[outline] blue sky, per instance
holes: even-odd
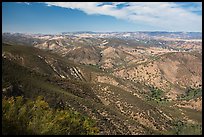
[[[58,33],[62,32],[85,31],[95,31],[102,32],[109,31],[107,32],[116,31],[168,31],[191,31],[202,32],[202,2],[181,2],[177,3],[167,2],[153,2],[155,3],[147,2],[110,2],[106,3],[98,2],[43,2],[39,3],[33,2],[26,3],[20,2],[2,2],[2,26],[3,32],[11,32],[34,33]]]

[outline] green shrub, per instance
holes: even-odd
[[[165,97],[163,96],[164,92],[163,90],[150,86],[149,88],[150,90],[149,96],[148,94],[147,99],[149,100],[153,100],[157,102],[158,103],[164,102],[167,101]]]
[[[192,124],[180,121],[179,119],[177,122],[176,120],[173,124],[173,134],[176,135],[201,135],[202,133],[202,125],[198,124]]]
[[[49,107],[48,103],[43,100],[43,97],[39,96],[36,100],[33,101],[28,99],[24,99],[21,95],[17,97],[12,97],[8,98],[4,97],[2,100],[2,116],[3,114],[2,121],[2,133],[5,134],[11,134],[20,135],[18,134],[24,135],[33,134],[44,135],[42,134],[51,135],[60,135],[60,134],[64,135],[83,134],[81,135],[92,134],[96,134],[99,132],[97,127],[95,126],[95,122],[92,120],[86,117],[81,115],[80,113],[69,110],[65,110],[55,109]]]
[[[180,96],[179,95],[178,99],[183,100],[188,100],[196,98],[202,96],[202,88],[198,88],[196,89],[189,87],[191,88],[187,88],[186,92]]]

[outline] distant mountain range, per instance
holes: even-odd
[[[93,34],[97,36],[99,35],[99,36],[103,34],[111,35],[112,37],[116,36],[114,37],[129,37],[131,38],[138,37],[138,35],[146,35],[148,37],[166,37],[175,38],[192,39],[201,39],[202,37],[202,33],[200,32],[168,32],[158,31],[150,32],[146,31],[130,32],[100,32],[84,31],[80,31],[78,32],[63,32],[60,34],[64,35],[68,35],[85,34]]]
[[[202,32],[174,32],[156,31],[151,32],[147,31],[129,32],[102,32],[84,31],[80,31],[76,32],[63,32],[59,34],[52,34],[55,35],[77,35],[88,34],[92,35],[96,37],[109,37],[132,38],[137,38],[142,36],[150,38],[159,37],[175,38],[188,39],[202,39]],[[6,32],[2,34],[4,35],[15,34],[17,37],[17,35],[21,35],[24,33],[6,33]],[[46,35],[52,35],[50,34],[28,34],[31,35],[37,35],[41,36]],[[27,33],[26,35],[28,35]]]

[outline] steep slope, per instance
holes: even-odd
[[[2,57],[11,61],[14,61],[20,65],[21,65],[30,69],[47,75],[54,76],[62,78],[66,78],[70,79],[74,78],[82,80],[86,80],[86,79],[78,66],[78,65],[66,60],[55,54],[50,53],[33,47],[11,45],[5,44],[4,43],[2,49],[3,49],[2,53]]]

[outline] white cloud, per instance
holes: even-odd
[[[157,27],[161,29],[162,27],[164,30],[181,31],[201,31],[202,29],[202,15],[198,15],[192,12],[192,10],[196,7],[189,8],[185,8],[175,3],[169,2],[113,2],[112,5],[108,4],[108,5],[104,4],[101,2],[47,2],[45,3],[49,6],[56,6],[66,8],[77,9],[82,11],[89,15],[94,14],[106,15],[115,17],[116,18],[130,21],[136,23],[138,22]],[[121,8],[116,8],[120,4],[124,4],[128,5]],[[201,7],[200,8],[203,6],[200,3]]]
[[[28,5],[30,5],[30,3],[28,2],[16,2],[18,3],[22,3]]]

